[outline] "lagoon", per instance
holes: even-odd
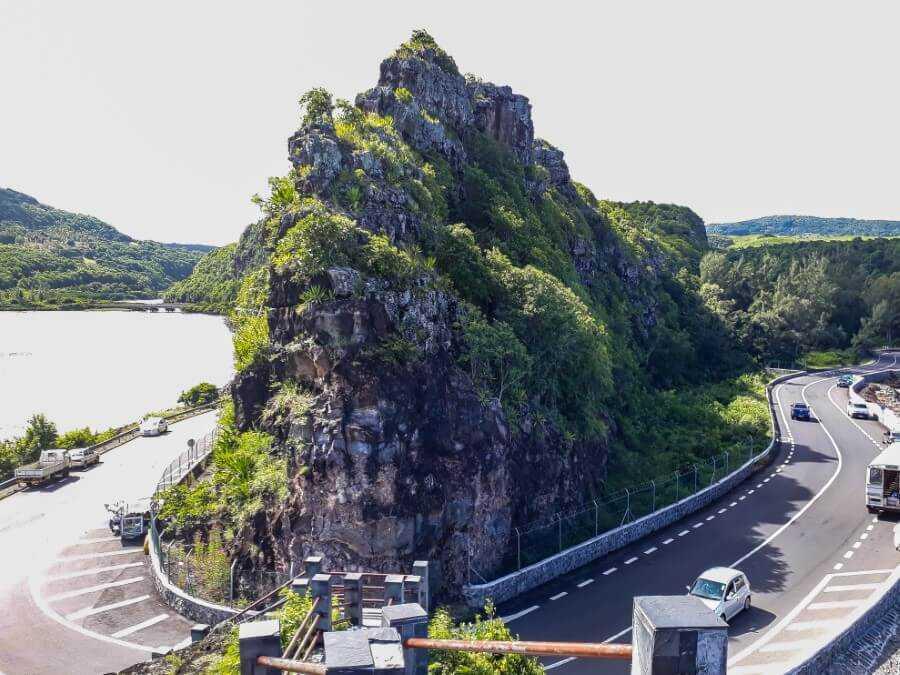
[[[147,412],[174,406],[180,392],[203,380],[223,386],[233,374],[231,337],[223,317],[176,312],[98,311],[41,311],[37,312],[0,312],[0,439],[20,435],[32,413],[43,413],[56,424],[61,433],[84,425],[96,430],[133,422]]]

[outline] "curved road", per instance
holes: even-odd
[[[875,592],[900,561],[900,555],[893,548],[892,529],[897,519],[891,516],[873,517],[864,506],[865,465],[881,450],[882,427],[875,421],[851,420],[846,416],[847,390],[837,388],[833,372],[793,378],[774,389],[782,427],[782,440],[773,462],[717,502],[671,526],[500,607],[500,614],[522,639],[602,642],[629,642],[633,596],[680,594],[703,570],[716,565],[737,566],[748,574],[753,594],[753,608],[733,618],[729,630],[729,674],[782,672],[799,662],[845,625],[851,611]],[[627,673],[626,663],[545,658],[545,668],[561,673]],[[858,373],[900,368],[900,351],[882,355],[875,363],[848,370]],[[814,422],[790,421],[789,404],[803,399],[813,408]]]
[[[215,413],[207,413],[175,424],[161,437],[139,438],[102,455],[101,463],[85,471],[74,471],[67,480],[40,488],[19,492],[0,502],[0,673],[39,675],[45,673],[94,674],[115,671],[148,658],[151,649],[172,646],[189,636],[189,624],[159,603],[147,576],[146,561],[140,546],[123,548],[117,538],[110,537],[104,502],[149,496],[166,465],[186,449],[187,438],[199,438],[215,426]]]

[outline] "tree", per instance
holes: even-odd
[[[181,393],[177,401],[187,406],[196,406],[201,405],[215,401],[219,396],[219,389],[214,385],[207,382],[202,382]]]
[[[29,419],[25,434],[22,439],[24,446],[30,450],[40,450],[50,448],[55,445],[57,438],[57,429],[55,424],[48,420],[44,414],[35,414]]]
[[[302,126],[310,126],[318,124],[333,124],[333,107],[332,94],[323,88],[313,88],[305,93],[299,98],[299,102],[302,112]]]

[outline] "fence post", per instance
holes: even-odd
[[[323,560],[322,556],[309,556],[304,561],[304,566],[305,576],[311,578],[321,573],[323,565]]]
[[[316,611],[318,617],[317,622],[317,630],[323,632],[332,630],[332,598],[331,587],[332,577],[328,574],[317,574],[310,579],[310,589],[312,597],[320,599]]]
[[[241,675],[280,675],[280,669],[257,666],[256,661],[259,656],[281,657],[280,621],[276,619],[242,623],[239,627],[239,639],[240,671]]]
[[[234,578],[235,567],[239,559],[235,558],[232,562],[230,567],[229,586],[229,601],[234,601],[234,584],[235,576]]]
[[[430,565],[429,561],[421,561],[414,561],[413,568],[413,572],[420,577],[420,582],[418,590],[418,604],[424,608],[426,612],[430,610],[431,583],[430,572]]]
[[[352,625],[362,627],[363,623],[362,580],[362,573],[349,573],[344,575],[344,586],[346,610],[347,615]]]
[[[385,577],[384,596],[385,605],[398,605],[404,603],[405,587],[405,577],[402,575],[390,574]]]

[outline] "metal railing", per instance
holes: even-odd
[[[712,485],[754,457],[754,444],[748,441],[746,449],[722,453],[677,471],[657,477],[644,484],[619,491],[591,501],[572,511],[556,513],[547,518],[514,529],[509,548],[500,566],[489,575],[496,578],[530,565],[686,498]],[[470,562],[469,570],[481,584],[488,581]]]
[[[215,429],[197,440],[168,465],[164,471],[154,491],[154,495],[178,483],[212,452],[219,430]]]

